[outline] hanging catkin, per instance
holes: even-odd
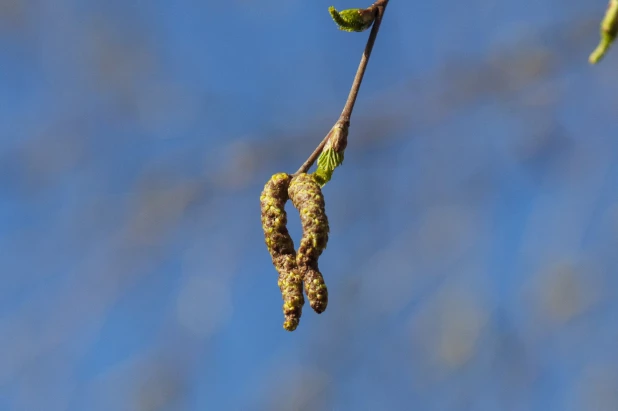
[[[296,261],[300,272],[311,307],[318,313],[322,313],[326,308],[328,301],[328,292],[323,277],[318,268],[318,259],[327,244],[329,229],[328,221],[325,211],[325,202],[319,185],[312,175],[302,173],[293,178],[288,189],[289,197],[299,211],[303,230],[303,234],[296,257]]]
[[[284,301],[283,310],[285,318],[283,326],[286,330],[291,331],[295,330],[299,323],[304,303],[302,288],[302,278],[296,263],[296,255],[293,242],[287,230],[287,216],[284,208],[288,198],[288,192],[291,176],[285,173],[280,173],[272,176],[265,186],[260,198],[261,208],[261,219],[267,247],[271,255],[273,264],[279,273],[278,283]]]

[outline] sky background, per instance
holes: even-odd
[[[326,9],[369,6],[354,0],[179,1],[0,0],[0,411],[389,410],[517,410],[614,411],[618,409],[618,131],[618,49],[593,68],[586,59],[595,46],[606,1],[470,0],[464,2],[390,1],[352,120],[345,162],[324,190],[331,234],[319,264],[329,289],[329,308],[319,317],[306,306],[299,328],[291,334],[282,329],[281,297],[260,224],[259,194],[272,173],[295,171],[338,119],[368,34],[338,31]],[[295,210],[288,206],[290,232],[298,245],[302,229]]]

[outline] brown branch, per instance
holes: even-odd
[[[354,107],[366,69],[376,38],[380,27],[384,12],[389,0],[378,0],[366,10],[372,10],[376,15],[369,37],[358,68],[347,100],[340,116],[336,124],[294,175],[306,173],[316,161],[335,129],[339,127],[348,128]],[[346,141],[341,143],[345,146]]]

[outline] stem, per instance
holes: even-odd
[[[389,0],[377,0],[374,4],[369,7],[376,15],[369,37],[358,68],[350,90],[349,95],[341,114],[337,122],[346,127],[349,126],[353,110],[373,47],[380,27],[384,12]],[[313,152],[294,175],[296,175],[307,172],[318,158],[331,135],[333,128],[316,148]]]

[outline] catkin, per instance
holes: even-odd
[[[285,319],[283,325],[284,329],[291,331],[295,330],[299,323],[304,303],[302,288],[302,277],[297,266],[293,241],[287,230],[287,216],[284,208],[288,198],[288,188],[290,184],[291,176],[285,173],[274,174],[266,184],[260,197],[261,209],[261,219],[267,247],[271,255],[273,264],[279,273],[278,284],[284,301],[283,310]]]
[[[303,230],[303,235],[296,256],[297,265],[304,282],[305,290],[311,306],[318,313],[322,313],[326,308],[328,301],[328,292],[323,277],[318,268],[318,259],[327,244],[329,229],[328,221],[325,211],[325,202],[319,185],[312,176],[302,173],[293,178],[288,189],[289,197],[299,211]]]

